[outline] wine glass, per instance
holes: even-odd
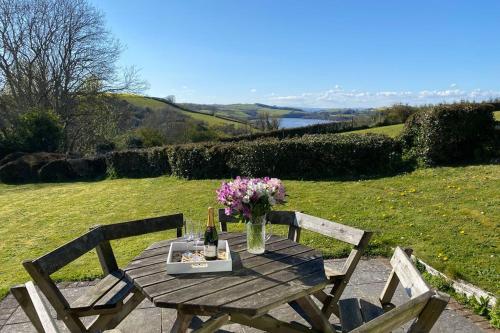
[[[196,261],[201,261],[203,257],[202,253],[199,249],[199,244],[203,236],[203,229],[201,224],[199,223],[194,223],[193,237],[194,243],[195,254],[193,260]]]
[[[195,223],[191,220],[185,220],[184,223],[184,227],[185,231],[184,236],[184,240],[186,241],[187,245],[186,251],[182,255],[189,259],[193,256],[193,254],[190,250],[189,245],[190,241],[191,243],[194,239],[194,235],[195,231],[194,229]]]

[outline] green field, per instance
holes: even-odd
[[[391,137],[395,137],[399,134],[400,134],[403,128],[404,124],[398,124],[394,125],[384,126],[379,127],[375,127],[367,129],[359,130],[348,132],[349,133],[356,133],[360,134],[367,133],[372,133],[383,134],[387,135]],[[497,121],[500,121],[500,111],[494,111],[494,116]]]
[[[308,113],[297,109],[295,110],[291,110],[286,108],[274,107],[256,104],[226,104],[228,105],[216,104],[213,105],[203,104],[183,103],[182,105],[190,109],[206,113],[214,112],[218,115],[245,120],[257,119],[258,114],[267,113],[274,117],[281,117],[287,115],[294,114],[299,117]]]
[[[497,294],[500,290],[499,232],[500,210],[500,165],[486,165],[452,168],[424,169],[395,177],[358,181],[285,181],[290,198],[284,209],[300,210],[315,215],[375,232],[370,249],[371,254],[389,255],[395,245],[414,247],[415,254],[439,269],[453,276],[460,277]],[[4,296],[9,287],[28,278],[21,265],[21,260],[35,257],[53,249],[87,230],[89,226],[141,218],[183,211],[187,218],[204,220],[207,206],[216,205],[214,192],[221,180],[188,181],[167,177],[146,179],[124,179],[62,184],[39,184],[14,186],[0,185],[0,280],[0,294]],[[91,253],[53,276],[58,279],[72,280],[96,277],[100,274],[95,253]],[[150,243],[166,237],[173,237],[173,232],[153,235],[113,243],[119,262],[123,265]],[[305,231],[303,241],[312,246],[321,249],[329,256],[345,255],[347,248]],[[284,233],[284,229],[275,227],[273,233]],[[241,229],[241,224],[232,227]]]
[[[397,125],[392,125],[386,126],[376,127],[348,132],[346,133],[354,133],[359,134],[372,133],[383,134],[391,137],[395,137],[399,134],[400,134],[402,130],[404,125],[402,124],[395,124]]]
[[[124,94],[120,95],[122,99],[136,106],[144,108],[148,107],[157,112],[168,109],[178,112],[188,117],[198,121],[202,121],[210,126],[235,125],[236,127],[243,126],[241,123],[234,121],[218,118],[211,115],[185,111],[176,107],[170,105],[157,100],[138,95]]]

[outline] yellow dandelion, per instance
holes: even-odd
[[[466,232],[464,230],[460,230],[460,234],[464,234]]]
[[[448,258],[446,255],[444,258],[443,256],[443,261],[447,261],[448,259]]]

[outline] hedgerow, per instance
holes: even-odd
[[[172,148],[169,152],[169,160],[172,174],[176,176],[191,179],[216,178],[227,178],[239,175],[256,177],[261,176],[273,176],[288,179],[317,179],[359,176],[391,173],[401,167],[401,150],[397,141],[385,136],[372,134],[370,135],[307,135],[302,137],[281,140],[275,139],[264,139],[253,141],[243,141],[236,143],[220,143],[183,145]]]
[[[350,122],[331,122],[331,123],[311,125],[302,127],[292,128],[286,128],[270,131],[232,137],[218,139],[222,142],[231,142],[250,141],[267,138],[275,138],[282,139],[303,136],[309,134],[331,134],[363,129],[369,128],[367,125],[354,125]]]
[[[491,157],[495,150],[494,128],[495,124],[492,112],[495,108],[489,104],[463,103],[439,105],[419,111],[411,116],[405,124],[401,137],[406,155],[410,158],[416,160],[419,164],[428,166],[453,164],[480,160]]]

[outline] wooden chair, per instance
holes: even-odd
[[[343,332],[364,332],[368,333],[389,332],[404,325],[412,319],[416,319],[409,328],[408,332],[415,333],[425,333],[430,331],[449,301],[448,295],[432,291],[413,264],[408,256],[412,252],[406,253],[399,246],[391,259],[392,271],[383,291],[380,297],[380,307],[365,300],[356,298],[344,299],[339,302],[341,327]],[[405,303],[396,307],[390,302],[399,283],[403,286],[410,299]]]
[[[340,271],[335,271],[325,266],[325,273],[333,286],[329,294],[321,291],[314,294],[323,304],[322,311],[328,319],[332,313],[339,316],[338,302],[360,259],[367,247],[372,233],[317,217],[294,211],[272,211],[267,215],[267,219],[273,224],[288,226],[288,239],[299,242],[302,228],[352,245],[353,247],[345,263]],[[227,223],[238,222],[235,218],[225,214],[224,209],[219,209],[219,216],[220,226],[222,231],[227,231]]]
[[[33,260],[24,260],[23,265],[35,283],[56,311],[57,315],[65,324],[70,332],[101,332],[107,329],[113,329],[145,298],[125,276],[123,271],[119,269],[111,246],[110,241],[123,238],[172,229],[176,229],[178,237],[182,236],[183,218],[182,214],[171,215],[134,221],[93,227],[90,231],[45,255]],[[95,248],[105,277],[95,285],[91,287],[79,298],[71,303],[64,297],[50,276],[53,273]],[[35,327],[40,332],[57,332],[57,328],[52,321],[44,302],[31,281],[25,284],[13,287],[11,291]],[[97,316],[86,328],[81,319],[87,316]]]

